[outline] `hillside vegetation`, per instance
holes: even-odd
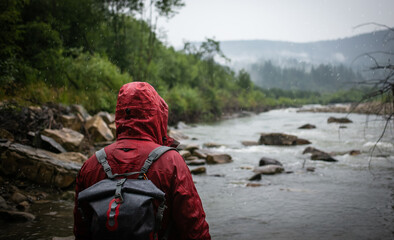
[[[153,1],[153,5],[145,6],[143,1],[124,1],[78,0],[61,1],[39,0],[30,1],[24,0],[5,0],[0,2],[0,37],[0,101],[11,100],[21,104],[41,104],[45,102],[57,102],[67,104],[83,104],[91,113],[103,110],[111,112],[115,110],[117,92],[123,84],[133,81],[146,81],[153,85],[167,102],[170,108],[170,122],[210,120],[218,118],[224,113],[243,110],[258,111],[279,106],[289,106],[313,102],[327,103],[336,100],[316,93],[302,94],[292,91],[285,92],[277,91],[278,95],[254,86],[247,71],[236,72],[228,67],[219,64],[213,59],[219,57],[226,59],[221,51],[219,42],[209,39],[198,47],[185,46],[185,50],[177,51],[163,44],[158,38],[151,18],[139,19],[134,16],[152,8],[160,17],[168,17],[184,4],[180,0],[166,1]],[[352,99],[348,93],[339,93],[347,100]]]

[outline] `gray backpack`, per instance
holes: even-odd
[[[102,149],[96,152],[96,156],[99,162],[102,166],[108,178],[100,181],[79,193],[78,197],[79,207],[83,203],[88,204],[93,213],[91,219],[86,219],[90,224],[90,228],[93,239],[144,239],[157,238],[157,233],[160,227],[165,207],[165,193],[155,186],[151,181],[146,179],[146,174],[152,163],[158,159],[161,155],[170,150],[176,150],[173,148],[164,146],[160,146],[151,152],[145,162],[140,172],[133,172],[121,174],[113,174],[111,168],[108,163],[105,151]],[[157,200],[160,204],[156,214],[153,205],[153,200]],[[128,179],[125,177],[138,174],[138,179]]]

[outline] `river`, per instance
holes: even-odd
[[[181,131],[190,138],[182,143],[189,144],[218,143],[226,145],[212,150],[230,154],[233,159],[233,163],[217,165],[207,165],[207,174],[193,176],[198,191],[200,195],[206,212],[212,238],[217,240],[234,239],[394,239],[394,129],[391,124],[371,154],[371,150],[381,135],[385,123],[380,117],[355,114],[347,116],[354,123],[343,125],[347,128],[339,128],[339,124],[327,124],[328,116],[345,117],[347,114],[329,113],[298,113],[296,109],[280,109],[248,117],[225,120],[209,124],[201,124]],[[50,239],[50,236],[72,236],[72,201],[56,201],[48,205],[33,205],[33,211],[46,213],[32,223],[9,226],[1,235],[1,239]],[[257,141],[262,132],[277,132],[291,134],[310,140],[312,146],[326,152],[344,152],[352,150],[361,150],[361,155],[353,156],[348,154],[335,156],[338,162],[311,161],[309,155],[302,153],[306,146],[243,146],[240,141]],[[257,166],[261,157],[275,158],[284,164],[285,171],[292,172],[268,176],[264,175],[258,187],[248,187],[248,180],[253,174],[251,168]],[[316,129],[302,130],[297,128],[306,123],[315,125]],[[314,172],[305,171],[305,167],[316,167]]]

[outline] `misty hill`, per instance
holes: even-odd
[[[359,56],[366,53],[381,51],[394,53],[394,32],[389,30],[383,30],[359,35],[352,37],[342,39],[304,43],[299,43],[278,41],[260,40],[226,41],[221,42],[221,48],[224,54],[232,60],[231,65],[238,69],[244,67],[250,63],[259,62],[270,60],[276,65],[283,67],[291,67],[300,62],[313,65],[326,64],[338,65],[341,64],[352,67],[355,71],[364,70],[373,63],[370,58],[365,56],[355,60]],[[380,61],[387,61],[389,56],[386,54],[375,54],[374,56]]]

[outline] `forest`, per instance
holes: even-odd
[[[248,72],[244,70],[236,72],[227,66],[217,63],[214,59],[221,58],[228,60],[220,48],[220,42],[208,38],[198,46],[186,43],[183,49],[177,50],[170,46],[166,46],[158,35],[152,11],[157,12],[157,17],[170,18],[185,4],[179,0],[152,1],[148,4],[140,0],[127,0],[109,1],[105,0],[63,1],[39,0],[5,0],[0,2],[0,85],[0,101],[14,101],[22,105],[41,104],[47,102],[53,102],[67,104],[82,104],[90,113],[102,110],[113,112],[115,108],[117,92],[123,84],[133,81],[143,81],[151,83],[170,106],[170,125],[181,120],[189,122],[213,120],[224,114],[243,110],[258,111],[284,106],[297,106],[308,103],[328,103],[357,101],[362,94],[359,90],[345,90],[327,93],[319,91],[332,86],[332,90],[338,87],[326,73],[332,69],[330,66],[320,66],[307,75],[299,71],[281,70],[268,62],[262,66],[255,66],[255,70],[271,68],[264,77],[268,81],[254,84]],[[353,81],[358,75],[340,67],[339,70],[346,73],[346,77]],[[282,81],[285,75],[293,84]],[[273,73],[280,70],[281,76]],[[285,86],[299,86],[294,88]]]

